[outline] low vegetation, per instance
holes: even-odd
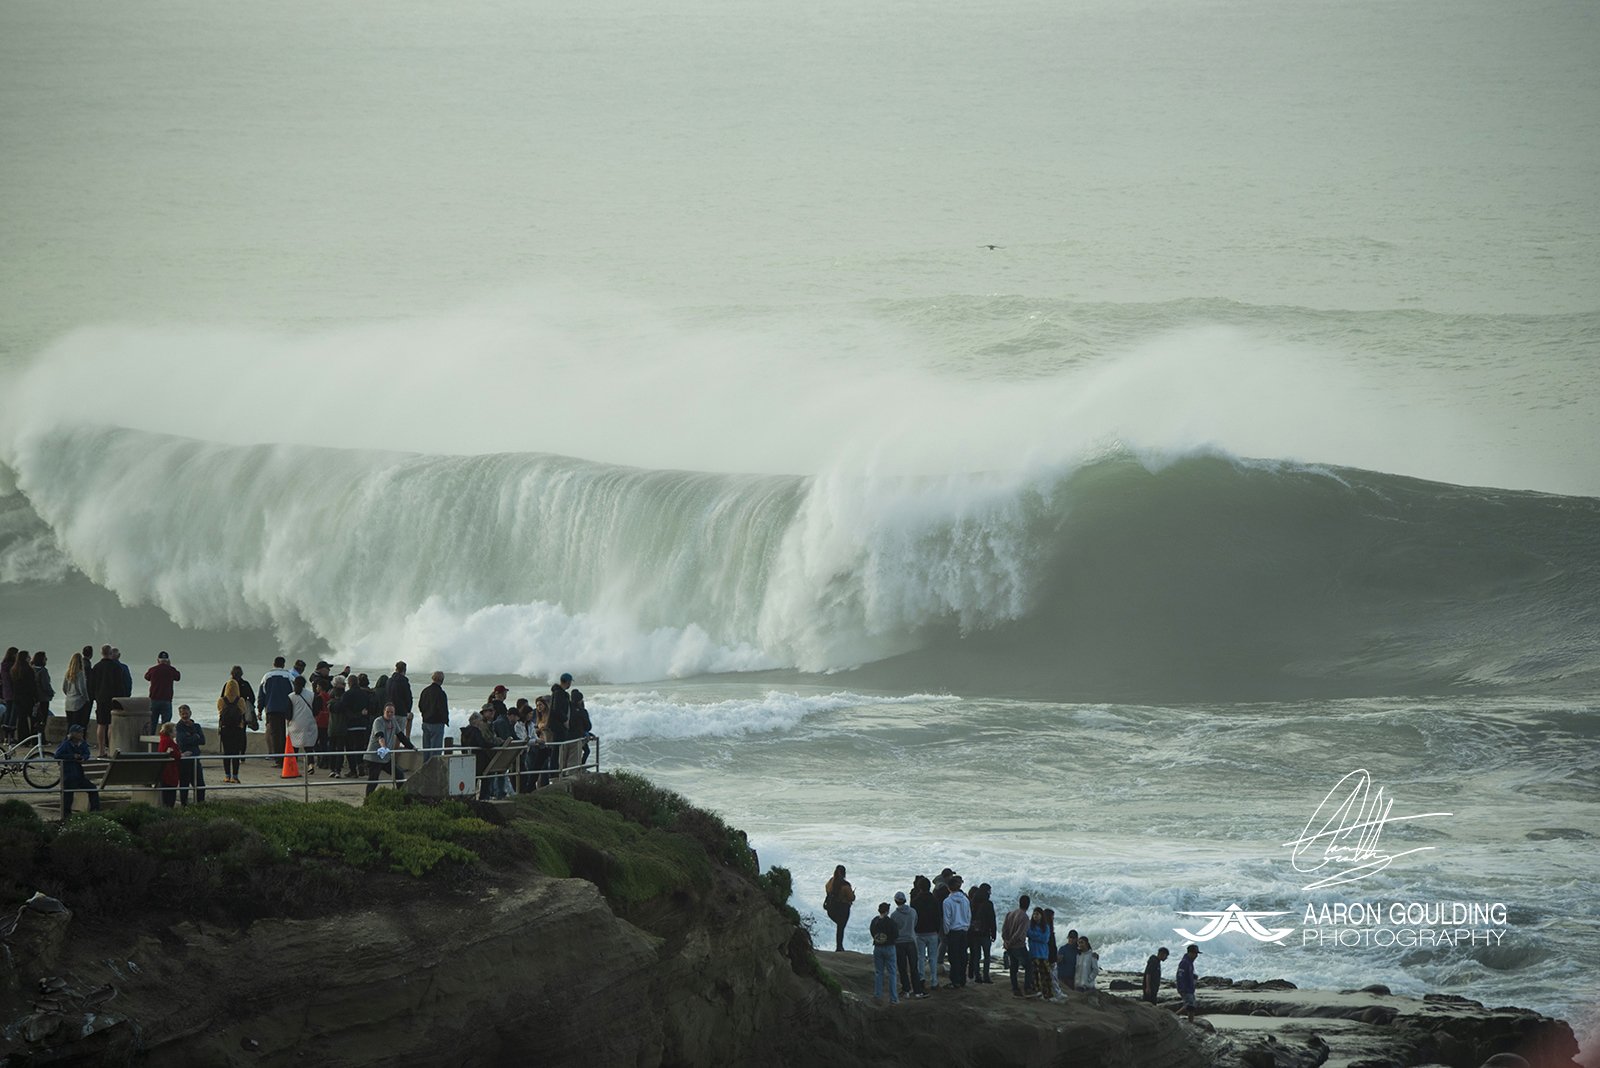
[[[137,804],[76,815],[64,824],[45,823],[29,805],[13,800],[0,806],[0,908],[11,908],[36,890],[64,900],[82,917],[109,921],[142,914],[243,922],[267,916],[306,915],[349,907],[388,894],[469,892],[484,869],[533,870],[554,877],[578,877],[595,883],[615,911],[648,928],[681,929],[682,914],[713,890],[719,870],[749,881],[796,929],[788,953],[796,971],[837,988],[816,962],[808,929],[790,903],[791,875],[780,867],[760,874],[745,835],[715,815],[635,774],[576,777],[568,790],[542,790],[504,806],[418,799],[392,790],[378,791],[361,808],[338,802],[210,803],[172,809]]]

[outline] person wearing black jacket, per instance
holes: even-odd
[[[387,701],[395,705],[397,718],[402,721],[405,733],[409,737],[413,724],[413,695],[409,679],[406,674],[407,665],[404,661],[395,663],[395,673],[388,678]]]
[[[998,932],[997,920],[989,884],[985,883],[979,885],[969,897],[972,910],[972,924],[969,945],[970,962],[968,972],[969,978],[978,983],[992,983],[991,973],[991,948]]]
[[[898,935],[897,925],[890,915],[890,904],[882,901],[878,907],[878,915],[870,922],[869,929],[873,946],[874,978],[874,1002],[881,1002],[884,987],[887,986],[890,1005],[898,1003],[895,969],[895,946]]]
[[[10,678],[13,697],[9,712],[16,737],[22,737],[33,733],[34,707],[38,697],[38,678],[34,670],[32,656],[24,650],[19,652],[10,670]]]
[[[97,730],[98,755],[102,758],[110,757],[109,739],[110,725],[112,721],[111,706],[117,698],[121,680],[119,668],[111,658],[111,647],[105,644],[101,648],[101,657],[90,670],[90,695],[94,701]]]
[[[558,683],[551,686],[549,725],[553,743],[558,746],[552,762],[553,766],[562,770],[575,763],[578,755],[577,747],[560,744],[573,737],[569,724],[571,705],[570,691],[573,681],[572,674],[563,672]]]
[[[938,953],[942,916],[941,910],[931,891],[931,885],[926,876],[919,875],[914,880],[909,903],[915,913],[916,967],[921,971],[925,960],[927,969],[927,990],[938,990]]]
[[[468,725],[461,731],[461,743],[463,748],[474,751],[479,800],[486,801],[491,797],[491,781],[483,775],[498,743],[485,726],[481,712],[475,712],[470,715]]]
[[[444,675],[441,671],[434,671],[428,686],[423,689],[417,701],[417,707],[421,716],[424,759],[442,754],[444,737],[449,721],[449,709],[447,695],[442,686]]]
[[[568,719],[569,735],[574,739],[584,739],[576,764],[586,765],[590,754],[588,738],[592,730],[592,722],[586,708],[585,700],[581,691],[574,688],[569,693],[571,703]],[[577,749],[576,745],[571,748]]]
[[[342,698],[335,692],[343,727],[343,734],[334,741],[347,752],[348,776],[353,777],[359,774],[362,757],[358,754],[365,750],[370,736],[374,717],[371,708],[372,692],[366,687],[366,675],[353,676]]]

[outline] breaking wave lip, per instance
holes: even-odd
[[[631,469],[547,454],[441,456],[289,446],[231,446],[117,428],[60,427],[11,440],[7,458],[38,523],[11,507],[0,532],[17,530],[0,559],[50,538],[74,567],[130,604],[155,604],[186,628],[274,627],[286,641],[311,639],[351,662],[383,662],[397,651],[452,671],[542,676],[568,669],[612,683],[782,668],[818,673],[862,669],[861,685],[894,693],[935,688],[1053,696],[1244,695],[1297,688],[1326,695],[1590,684],[1600,673],[1590,636],[1600,629],[1600,499],[1453,486],[1347,468],[1239,458],[1214,451],[1112,450],[1008,470],[914,477],[832,472],[805,478]],[[339,493],[306,493],[308,470]]]

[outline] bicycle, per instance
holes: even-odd
[[[0,745],[0,780],[9,775],[18,774],[34,789],[47,790],[58,787],[61,777],[61,766],[52,753],[45,751],[43,736],[36,734],[9,746]]]

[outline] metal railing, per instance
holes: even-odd
[[[423,755],[416,771],[433,759],[448,756],[476,758],[478,751],[454,745],[444,748],[403,747],[391,750],[388,761],[368,760],[370,750],[296,750],[292,752],[216,753],[179,757],[175,763],[201,766],[202,772],[216,770],[223,761],[250,762],[296,760],[299,773],[258,782],[157,785],[139,782],[102,784],[98,781],[115,761],[93,757],[84,764],[90,787],[74,787],[70,793],[148,794],[169,791],[176,795],[202,790],[207,794],[231,791],[292,790],[309,802],[313,790],[354,786],[364,783],[398,787],[411,774],[401,770],[395,757],[412,751]],[[472,795],[482,793],[484,783],[508,778],[513,785],[512,794],[532,791],[557,779],[583,771],[600,772],[600,737],[592,734],[558,743],[511,744],[486,750],[493,755],[512,747],[526,754],[550,754],[555,762],[524,769],[520,758],[516,767],[500,773],[479,775],[474,767]],[[38,799],[49,793],[59,798],[67,792],[61,762],[52,756],[12,757],[9,750],[0,754],[0,782],[14,773],[29,781],[30,789],[0,789],[0,797],[27,797]],[[590,754],[576,758],[565,768],[560,767],[560,754],[576,746],[590,747]],[[316,764],[323,760],[337,760],[345,773],[337,778]],[[33,768],[41,768],[52,778],[46,785],[30,785],[44,776],[28,774]],[[137,756],[144,765],[156,754],[145,750],[123,755],[120,751],[116,755]],[[348,772],[349,758],[355,756],[367,774]],[[370,773],[373,763],[384,769],[375,777]],[[14,749],[21,750],[27,743],[19,743]]]

